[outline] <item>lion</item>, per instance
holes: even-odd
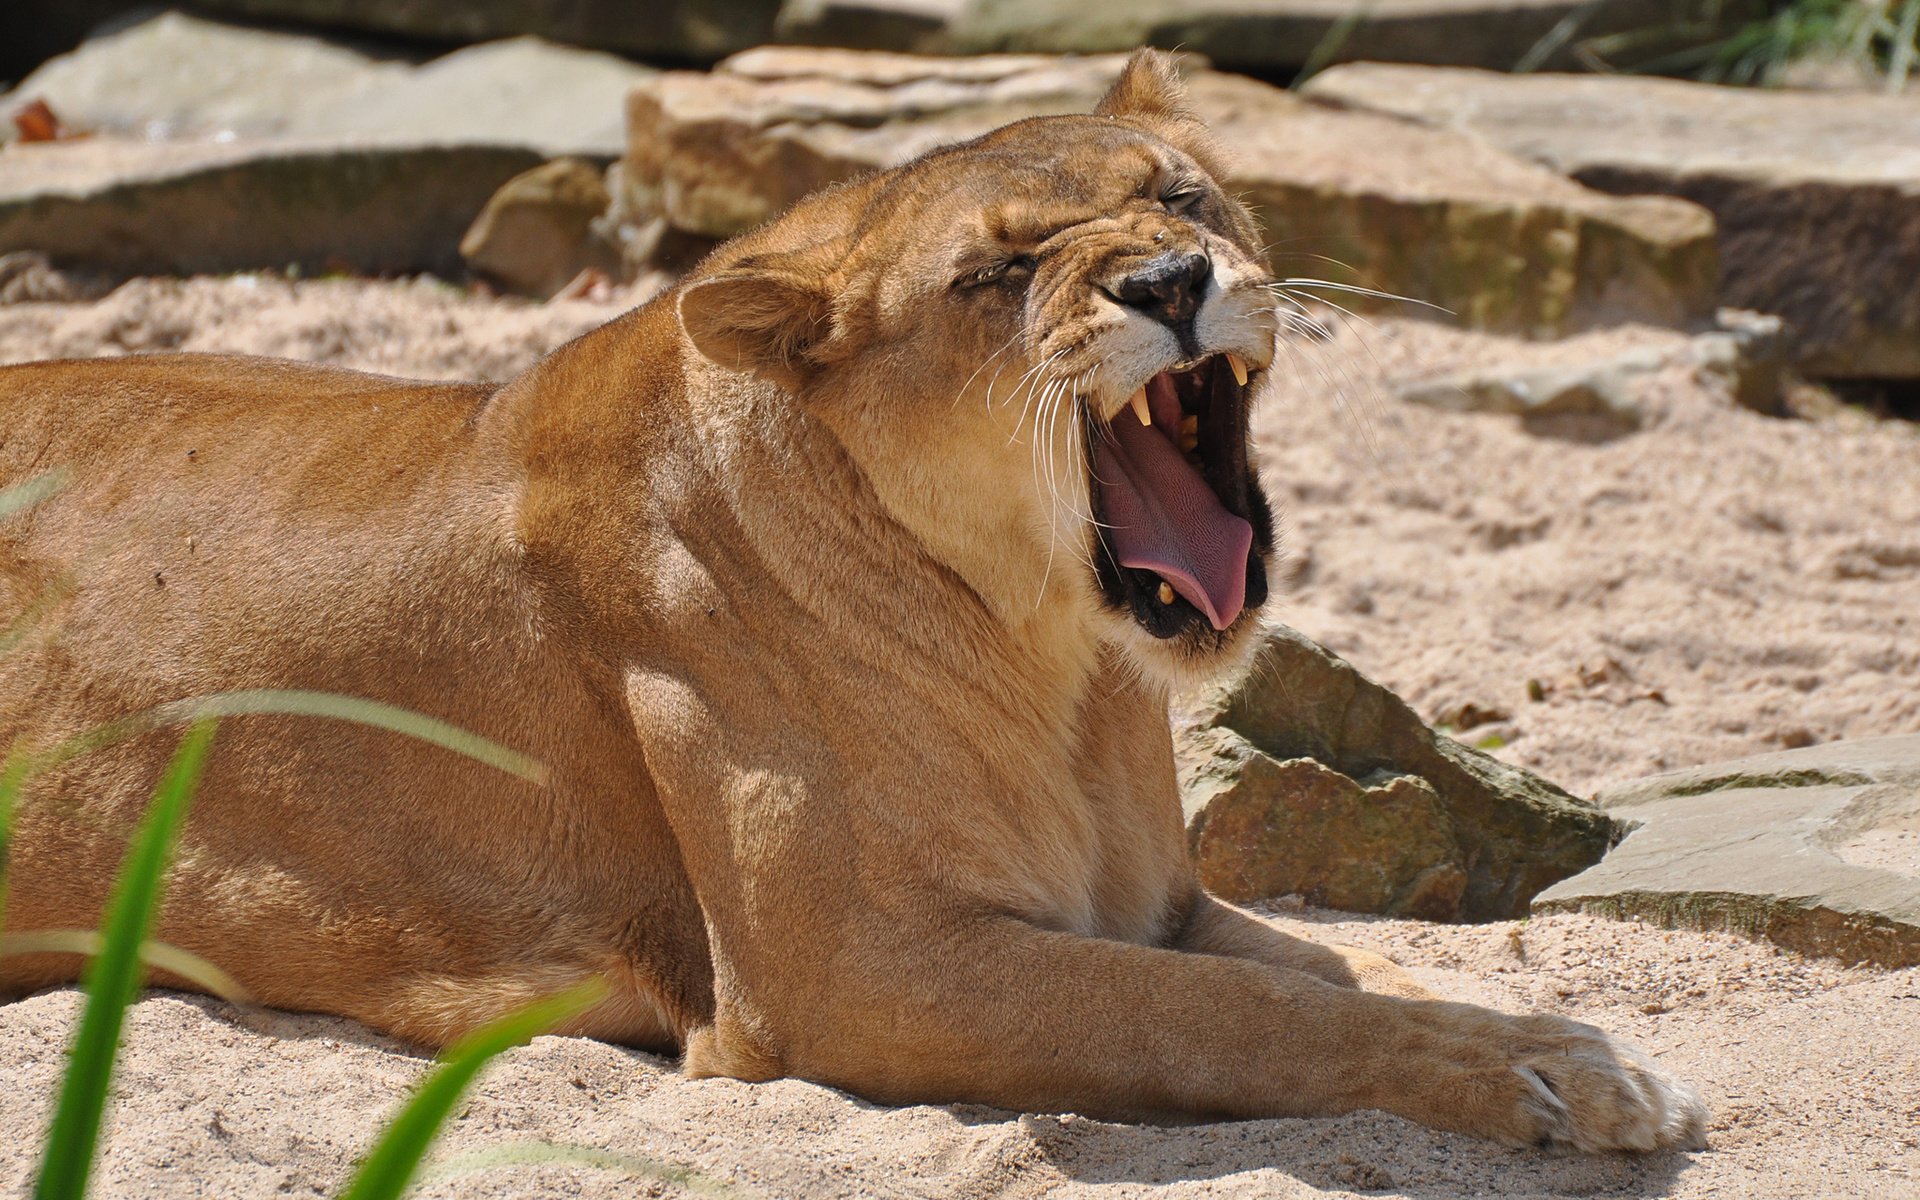
[[[681,1056],[687,1075],[808,1079],[887,1104],[961,1102],[1145,1121],[1385,1112],[1510,1144],[1634,1150],[1701,1146],[1705,1111],[1693,1092],[1593,1027],[1437,1000],[1384,957],[1311,943],[1202,891],[1186,853],[1169,726],[1169,688],[1242,662],[1267,593],[1275,524],[1249,456],[1248,409],[1273,369],[1279,332],[1255,221],[1221,186],[1222,160],[1165,55],[1139,51],[1093,114],[1030,119],[820,193],[716,251],[670,292],[569,343],[505,385],[423,383],[274,360],[190,355],[29,364],[0,370],[0,486],[65,468],[66,489],[0,527],[0,566],[16,613],[60,581],[46,621],[0,664],[0,742],[37,747],[178,698],[249,688],[320,689],[407,707],[516,747],[547,765],[543,788],[376,729],[275,714],[235,718],[218,729],[155,936],[212,960],[266,1005],[340,1015],[429,1047],[590,976],[611,990],[564,1031]],[[17,931],[91,926],[175,735],[155,730],[37,777],[18,811],[6,921]],[[77,957],[39,953],[0,960],[0,987],[16,993],[75,979]]]

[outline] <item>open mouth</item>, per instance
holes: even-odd
[[[1271,516],[1249,468],[1247,449],[1246,367],[1235,355],[1216,354],[1186,368],[1177,367],[1154,376],[1110,422],[1089,422],[1091,488],[1100,546],[1096,569],[1109,600],[1130,610],[1136,621],[1156,637],[1169,638],[1203,621],[1219,632],[1228,629],[1246,608],[1258,608],[1268,593],[1263,556],[1271,547]]]

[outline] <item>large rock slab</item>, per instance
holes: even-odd
[[[55,260],[121,273],[197,274],[294,265],[310,271],[458,273],[460,238],[492,194],[510,178],[542,162],[532,150],[510,147],[454,147],[348,140],[326,141],[274,140],[221,143],[146,143],[91,140],[11,146],[0,151],[0,251],[37,250]]]
[[[571,45],[672,60],[710,62],[727,54],[771,40],[779,0],[572,0],[562,3],[547,0],[195,0],[200,9],[250,18],[282,21],[322,28],[396,35],[442,42],[474,42],[528,34]]]
[[[1505,69],[1571,64],[1579,40],[1627,31],[1673,30],[1675,35],[1643,53],[1682,46],[1669,0],[1393,0],[1360,5],[1344,0],[1114,0],[1094,5],[1080,0],[785,0],[775,27],[782,41],[870,49],[955,53],[1005,52],[1090,53],[1125,51],[1142,44],[1195,51],[1220,64],[1272,76],[1289,74],[1313,62],[1366,60],[1463,65]],[[1694,23],[1684,35],[1697,40],[1711,35],[1711,25]],[[1548,38],[1564,29],[1577,29],[1577,36]]]
[[[529,35],[463,48],[398,75],[382,77],[377,83],[326,107],[309,107],[288,129],[303,136],[377,135],[426,143],[525,146],[550,156],[582,155],[606,161],[619,157],[625,147],[624,110],[629,90],[659,73],[608,54],[559,45]]]
[[[1894,967],[1920,965],[1920,734],[1838,742],[1670,773],[1609,789],[1596,798],[1606,811],[1635,828],[1602,863],[1541,893],[1533,902],[1535,912],[1581,911],[1651,920],[1670,927],[1733,930],[1803,953]]]
[[[1623,76],[1510,76],[1484,72],[1364,64],[1336,68],[1309,81],[1307,94],[1341,104],[1414,118],[1435,127],[1461,130],[1566,173],[1595,189],[1618,194],[1658,193],[1687,198],[1713,211],[1718,224],[1724,301],[1735,306],[1779,314],[1788,321],[1800,369],[1818,376],[1920,378],[1920,159],[1920,95],[1826,94],[1738,88]]]
[[[1496,920],[1524,915],[1540,890],[1599,861],[1617,836],[1614,821],[1548,782],[1433,732],[1401,699],[1292,629],[1271,629],[1240,682],[1208,693],[1179,723],[1177,739],[1190,846],[1203,884],[1225,898],[1242,902],[1295,893],[1322,906],[1440,920]]]
[[[1188,76],[1193,102],[1238,161],[1226,184],[1246,198],[1266,225],[1277,272],[1399,293],[1442,308],[1470,326],[1545,336],[1614,321],[1691,322],[1711,313],[1715,278],[1712,219],[1703,209],[1674,199],[1609,197],[1467,136],[1372,114],[1337,111],[1243,77],[1197,69]],[[1120,69],[1121,56],[1066,58],[1015,55],[952,59],[848,51],[766,48],[731,58],[710,74],[670,72],[636,87],[629,102],[629,147],[622,165],[622,211],[657,214],[685,233],[724,238],[771,218],[810,191],[1032,115],[1089,110]],[[1364,307],[1371,301],[1338,292],[1341,303]]]
[[[1563,28],[1577,29],[1579,38],[1674,29],[1674,12],[1668,0],[1382,0],[1358,5],[1349,0],[1150,0],[979,0],[954,29],[954,50],[1085,52],[1123,50],[1142,44],[1189,50],[1236,68],[1285,73],[1317,61],[1365,60],[1473,66],[1510,71],[1525,62],[1537,67],[1571,63],[1576,37],[1547,38]],[[1711,25],[1695,25],[1690,37],[1711,36]]]
[[[165,13],[126,29],[99,37],[45,64],[0,101],[0,118],[33,99],[45,100],[69,127],[126,138],[202,140],[265,137],[370,137],[427,144],[530,147],[548,156],[583,154],[612,160],[624,149],[623,110],[627,91],[655,71],[608,55],[524,37],[467,47],[418,66],[379,60],[317,38],[233,26],[175,13]]]
[[[1528,432],[1586,441],[1608,440],[1640,429],[1645,419],[1636,399],[1643,379],[1674,369],[1690,370],[1700,377],[1716,377],[1734,402],[1767,415],[1781,415],[1782,381],[1780,318],[1739,310],[1725,310],[1717,316],[1722,328],[1697,334],[1678,347],[1654,347],[1628,351],[1586,362],[1534,367],[1488,364],[1462,372],[1404,381],[1393,389],[1403,401],[1446,411],[1513,415]]]
[[[315,38],[236,27],[168,11],[131,27],[94,38],[40,65],[0,102],[0,117],[9,117],[22,103],[44,99],[67,125],[78,130],[152,139],[274,135],[290,132],[305,113],[330,107],[350,95],[408,72],[403,64],[377,62],[365,54]],[[0,141],[15,136],[11,120],[0,121]]]

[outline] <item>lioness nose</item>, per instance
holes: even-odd
[[[1211,261],[1206,255],[1195,252],[1168,251],[1152,259],[1107,290],[1118,302],[1144,311],[1171,326],[1184,325],[1191,321],[1200,304],[1206,284],[1211,276]]]

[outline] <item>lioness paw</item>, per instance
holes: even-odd
[[[1553,1017],[1523,1018],[1525,1031],[1507,1040],[1515,1119],[1495,1135],[1511,1144],[1534,1144],[1586,1151],[1704,1149],[1707,1107],[1690,1087],[1664,1074],[1639,1052],[1613,1041],[1598,1029]]]

